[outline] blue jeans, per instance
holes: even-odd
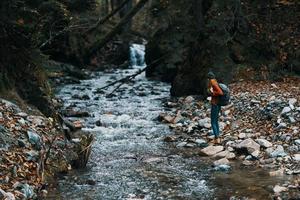
[[[218,121],[219,117],[219,113],[221,109],[221,106],[212,104],[211,107],[211,123],[213,131],[214,134],[216,138],[219,137],[220,132],[219,129],[219,123]]]

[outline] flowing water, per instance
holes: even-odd
[[[227,199],[231,196],[252,196],[258,199],[266,199],[269,192],[267,186],[275,182],[275,178],[271,179],[262,171],[238,170],[234,173],[215,172],[211,170],[210,160],[194,155],[193,149],[179,149],[172,145],[162,142],[164,137],[172,133],[168,126],[157,121],[158,114],[164,111],[163,102],[168,100],[170,87],[167,83],[147,80],[142,73],[129,83],[124,85],[111,95],[102,94],[100,88],[116,80],[135,73],[143,67],[143,46],[133,46],[131,50],[131,63],[142,65],[123,70],[115,70],[111,72],[98,72],[93,74],[93,78],[83,81],[79,84],[67,85],[59,89],[57,96],[63,99],[66,108],[71,107],[75,109],[88,111],[92,117],[81,118],[85,125],[84,129],[93,133],[96,138],[88,167],[84,170],[74,171],[59,180],[55,191],[51,192],[48,199],[84,200],[89,199],[101,200],[106,199],[207,199]],[[91,98],[87,100],[77,100],[73,95],[87,95]]]

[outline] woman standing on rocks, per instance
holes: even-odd
[[[211,97],[211,124],[215,138],[213,142],[218,144],[221,142],[219,136],[220,133],[219,128],[219,121],[218,123],[219,114],[221,107],[218,103],[219,98],[218,97],[223,95],[223,92],[218,83],[213,72],[209,72],[207,76],[209,81],[208,84],[208,93]]]

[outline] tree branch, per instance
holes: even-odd
[[[85,61],[88,62],[88,60],[91,56],[95,55],[98,50],[99,50],[107,43],[116,35],[121,31],[123,26],[127,24],[130,19],[135,16],[138,12],[148,1],[149,0],[140,0],[136,5],[136,6],[131,9],[121,20],[113,29],[113,30],[108,33],[101,39],[97,41],[90,47],[90,51],[85,56]]]
[[[94,32],[97,28],[98,27],[103,24],[117,13],[129,2],[129,0],[125,0],[120,6],[115,9],[110,13],[102,19],[99,18],[98,22],[87,30],[85,33],[86,34],[88,34]]]

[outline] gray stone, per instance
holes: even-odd
[[[294,154],[293,156],[293,160],[297,161],[298,163],[300,160],[300,154]]]
[[[205,128],[209,126],[210,124],[210,118],[203,118],[205,119],[201,119],[198,121],[198,125],[201,127],[205,127]]]
[[[290,98],[289,101],[289,105],[290,105],[294,106],[297,101],[297,99],[295,98]]]
[[[224,147],[222,146],[209,146],[205,148],[200,151],[200,155],[208,156],[212,156],[222,151],[223,151]]]
[[[181,142],[175,146],[179,148],[182,147],[183,147],[187,145],[187,142]]]
[[[299,146],[300,146],[300,139],[298,139],[294,141],[295,144]]]
[[[231,170],[231,166],[227,165],[219,165],[213,168],[215,169],[213,170],[218,171],[223,171],[227,172],[227,171]]]
[[[28,115],[29,114],[22,112],[20,112],[15,115],[23,118],[26,118]]]
[[[295,153],[299,151],[299,147],[297,145],[294,145],[287,147],[287,151],[290,153]]]
[[[281,187],[283,186],[276,185],[273,189],[274,193],[279,193],[284,192],[288,190],[286,187]]]
[[[14,194],[10,193],[11,192],[6,192],[0,188],[0,198],[4,200],[15,200],[15,198]]]
[[[261,146],[265,148],[268,148],[273,146],[274,145],[265,139],[257,139],[256,142]]]
[[[196,144],[194,143],[188,143],[183,147],[191,148],[196,146]]]
[[[185,98],[184,101],[185,103],[189,103],[188,104],[193,102],[194,101],[195,101],[194,97],[190,96],[189,96]]]
[[[26,153],[26,157],[27,155],[26,160],[29,161],[34,161],[35,162],[39,160],[39,152],[32,150],[27,152]]]
[[[294,117],[290,116],[289,117],[289,122],[293,124],[297,122],[296,121]]]
[[[260,145],[256,143],[256,142],[249,138],[239,143],[236,147],[238,149],[246,149],[249,154],[250,154],[255,151],[260,149]]]
[[[241,139],[245,139],[246,137],[246,133],[240,133],[238,137]]]
[[[40,150],[41,148],[41,137],[36,133],[32,131],[27,131],[28,139],[29,142],[36,147],[36,149]]]
[[[13,187],[18,190],[24,195],[24,199],[31,199],[35,197],[36,196],[34,192],[33,187],[27,184],[23,184],[23,183],[18,182],[16,183],[15,183]]]
[[[245,160],[241,163],[243,164],[241,165],[248,166],[254,165],[254,162],[253,161]]]
[[[278,170],[269,172],[269,175],[272,176],[283,176],[284,174],[284,169],[280,169]]]
[[[259,157],[260,152],[261,151],[257,150],[251,153],[251,155],[252,157],[257,158]]]
[[[216,161],[214,161],[213,165],[215,166],[224,165],[228,165],[229,164],[229,160],[227,158],[223,158],[221,159],[220,159]]]
[[[279,124],[276,128],[276,129],[280,129],[288,127],[287,126],[287,124],[283,122]]]
[[[282,115],[287,113],[291,112],[291,108],[289,107],[284,107],[281,113]]]
[[[226,158],[230,160],[232,160],[236,158],[236,155],[234,153],[230,152],[230,153],[226,155]]]
[[[273,158],[279,157],[283,157],[287,155],[284,150],[284,149],[282,145],[278,145],[277,148],[269,155]]]
[[[213,156],[214,157],[219,159],[220,158],[225,158],[230,152],[226,150],[224,151],[222,151],[218,153]]]

